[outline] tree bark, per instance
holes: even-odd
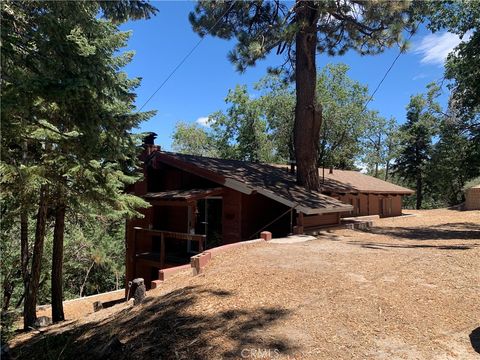
[[[66,211],[64,203],[60,203],[56,208],[55,217],[55,221],[53,241],[52,266],[51,286],[52,304],[52,322],[64,321],[63,300],[63,273],[62,275],[63,263],[64,237],[65,223],[65,213]]]
[[[8,274],[3,276],[5,276],[3,283],[3,296],[2,309],[2,313],[8,311],[8,310],[10,303],[11,298],[14,290],[15,284],[15,282],[11,280],[11,269]]]
[[[416,209],[421,209],[423,198],[422,185],[423,187],[422,181],[422,179],[421,175],[417,175],[416,184]]]
[[[29,279],[29,273],[28,269],[29,259],[28,234],[28,214],[27,210],[23,207],[20,214],[20,229],[21,251],[21,271],[24,288],[24,293],[27,291]]]
[[[46,229],[47,211],[47,188],[44,184],[40,189],[39,205],[38,209],[36,226],[35,239],[32,262],[30,278],[29,278],[27,290],[25,294],[24,309],[24,328],[27,330],[34,325],[37,318],[36,313],[37,297],[38,293],[41,270],[42,259]]]
[[[300,27],[296,35],[296,66],[295,70],[296,92],[296,101],[294,131],[294,140],[297,169],[297,183],[305,187],[310,190],[319,190],[319,178],[317,166],[318,147],[320,136],[320,130],[322,122],[322,110],[320,105],[316,103],[316,63],[315,59],[317,40],[317,33],[318,9],[314,2],[297,0],[296,9],[296,20]]]

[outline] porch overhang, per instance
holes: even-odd
[[[174,190],[167,191],[161,192],[151,192],[144,195],[143,198],[149,202],[154,205],[171,205],[182,204],[186,205],[191,202],[213,196],[220,196],[223,192],[223,188],[217,187],[218,188],[202,189]]]

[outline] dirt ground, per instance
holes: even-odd
[[[480,357],[480,211],[426,210],[405,212],[416,216],[375,220],[373,228],[367,231],[342,230],[323,234],[316,240],[294,244],[261,243],[229,251],[214,258],[202,275],[193,278],[189,272],[183,272],[166,281],[160,288],[150,291],[144,304],[135,308],[125,303],[51,327],[42,333],[19,334],[11,343],[14,358],[56,358],[186,359],[475,359]]]

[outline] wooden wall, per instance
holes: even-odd
[[[349,217],[357,216],[378,215],[382,217],[400,216],[402,213],[402,195],[378,194],[365,194],[361,193],[359,194],[332,194],[331,196],[347,204],[354,206],[353,212],[343,212],[340,217]],[[382,206],[380,205],[380,201],[382,201]],[[382,207],[383,209],[383,213],[381,213]]]
[[[272,224],[263,229],[261,229],[284,213],[289,209],[288,207],[264,196],[260,194],[252,194],[250,195],[242,194],[242,225],[241,229],[242,233],[242,240],[249,240],[253,235],[259,236],[259,234],[255,234],[255,232],[262,231],[268,231],[272,232],[273,237],[278,237],[285,236],[291,232],[290,225],[290,213],[286,214]]]
[[[206,179],[170,166],[165,164],[159,163],[155,169],[150,167],[147,171],[148,187],[148,192],[158,192],[172,190],[195,189],[219,187],[219,185]]]
[[[315,228],[319,227],[332,225],[336,225],[340,222],[340,218],[339,213],[325,213],[327,214],[305,215],[303,216],[304,229],[307,230],[310,228]]]
[[[223,197],[223,202],[222,206],[223,208],[222,225],[223,231],[223,243],[225,244],[237,242],[242,240],[242,194],[239,192],[228,188],[224,188]]]

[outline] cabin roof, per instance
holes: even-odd
[[[174,153],[159,151],[155,151],[147,161],[154,166],[156,161],[158,161],[208,179],[224,186],[246,194],[258,193],[292,208],[305,214],[315,214],[350,211],[354,208],[340,201],[316,191],[310,191],[303,187],[296,184],[296,180],[294,176],[279,168],[271,165],[234,160],[221,159]]]
[[[414,194],[413,190],[367,175],[357,171],[345,170],[336,170],[335,168],[331,174],[330,169],[326,169],[319,168],[319,173],[321,185],[324,191],[339,192],[339,191],[351,193],[353,192],[394,194],[405,195]],[[325,174],[325,180],[323,183],[323,174]]]
[[[414,193],[414,191],[410,189],[364,174],[358,171],[333,169],[331,174],[329,168],[318,168],[322,192],[341,193],[364,193],[387,194],[409,195]],[[288,169],[287,165],[272,164],[278,168],[282,168],[285,173]]]

